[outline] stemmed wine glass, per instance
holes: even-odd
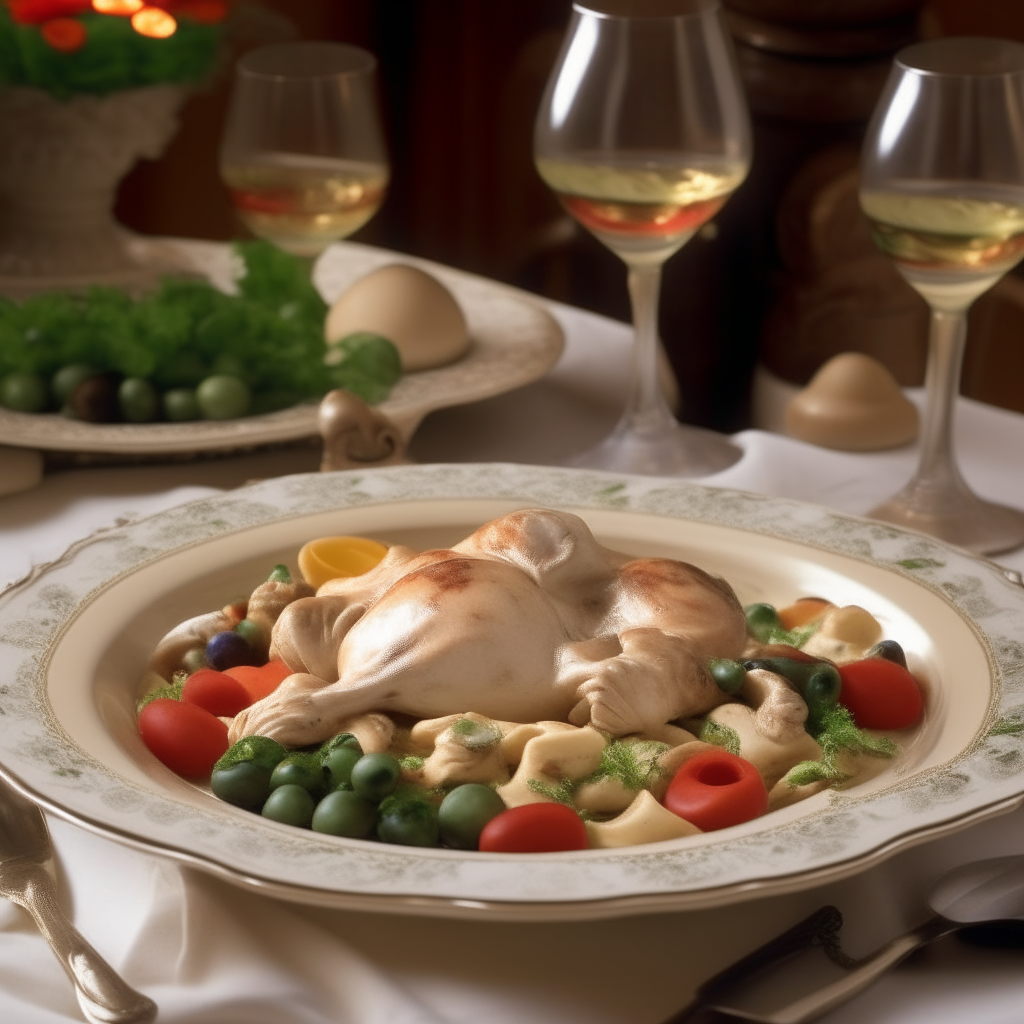
[[[240,218],[254,234],[311,263],[332,242],[352,234],[372,217],[383,201],[390,174],[378,107],[375,78],[376,60],[371,53],[349,44],[301,42],[270,46],[249,52],[239,62],[220,158],[221,173]]]
[[[741,457],[739,449],[721,435],[678,424],[668,407],[659,384],[657,319],[661,266],[718,212],[747,174],[751,150],[749,120],[730,44],[716,0],[577,0],[562,50],[547,86],[535,126],[534,153],[537,170],[570,214],[626,263],[635,329],[633,383],[623,418],[608,439],[575,460],[577,465],[648,474],[705,475],[725,468]]]
[[[1024,46],[1003,39],[951,38],[916,44],[899,52],[868,131],[862,158],[860,203],[872,224],[874,240],[931,308],[930,339],[926,377],[927,407],[923,425],[920,462],[916,474],[902,491],[870,513],[873,517],[926,532],[977,553],[1003,552],[1024,543],[1024,513],[979,499],[966,485],[957,467],[952,447],[952,423],[966,336],[968,307],[1024,256]]]

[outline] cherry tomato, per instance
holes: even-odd
[[[732,826],[759,816],[767,810],[768,794],[762,778],[752,763],[725,750],[715,750],[696,755],[681,766],[669,785],[664,798],[665,807],[705,832]]]
[[[203,779],[209,777],[213,766],[229,747],[227,727],[214,715],[195,704],[160,697],[148,703],[139,715],[138,724],[142,739],[151,752],[171,770],[186,778]]]
[[[201,707],[215,716],[232,717],[253,703],[253,699],[240,681],[227,674],[203,667],[191,675],[185,682],[181,697],[182,701]]]
[[[547,852],[587,849],[589,844],[585,826],[576,812],[566,805],[546,802],[522,805],[504,811],[489,820],[480,833],[479,850],[487,852],[516,852],[520,853]]]
[[[293,674],[292,670],[281,661],[271,661],[262,666],[236,666],[225,670],[224,674],[236,679],[247,691],[253,703],[272,693],[287,676]]]
[[[900,729],[912,726],[920,719],[923,711],[923,699],[920,687],[913,675],[903,666],[883,658],[871,658],[842,666],[839,670],[842,683],[839,701],[849,709],[858,727],[880,729]]]

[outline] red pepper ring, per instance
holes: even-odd
[[[668,787],[664,799],[665,807],[705,832],[724,828],[750,820],[766,812],[768,805],[768,792],[758,771],[752,763],[723,749],[698,753],[679,768]]]

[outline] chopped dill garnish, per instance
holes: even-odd
[[[788,785],[795,787],[821,781],[841,783],[850,777],[839,768],[838,758],[841,753],[862,754],[875,757],[890,758],[898,753],[899,747],[888,737],[872,737],[856,726],[848,709],[841,705],[831,704],[812,708],[806,724],[807,731],[816,739],[822,750],[822,758],[817,761],[805,761],[798,764],[785,776]]]
[[[271,738],[256,735],[245,737],[231,746],[214,765],[214,771],[221,771],[242,762],[252,762],[270,772],[288,755],[288,751],[280,744]]]
[[[708,717],[704,722],[700,730],[698,737],[701,741],[722,747],[729,753],[739,756],[740,752],[740,741],[739,734],[732,728]]]
[[[528,779],[527,784],[530,790],[552,801],[574,807],[574,793],[581,783],[581,780],[564,779],[554,784],[546,783],[533,779]]]
[[[173,674],[172,681],[169,685],[155,689],[144,695],[137,703],[135,712],[140,713],[148,704],[157,699],[168,699],[180,701],[185,681],[189,675],[181,670]]]
[[[647,788],[663,774],[657,762],[662,753],[670,749],[668,744],[656,741],[629,739],[609,742],[602,752],[600,766],[584,781],[588,783],[607,778],[615,779],[626,789],[636,791]]]
[[[424,765],[426,760],[424,757],[415,755],[407,755],[399,758],[399,762],[402,769],[408,771],[419,771]]]

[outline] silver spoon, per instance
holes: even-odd
[[[0,780],[0,894],[27,910],[74,984],[79,1004],[85,1017],[93,1024],[149,1024],[157,1016],[157,1006],[152,1000],[133,989],[118,975],[70,923],[57,902],[54,882],[44,865],[52,857],[53,849],[46,823],[38,807]]]
[[[702,985],[693,1001],[663,1024],[689,1024],[714,1014],[719,1021],[745,1021],[757,1024],[806,1024],[855,996],[918,948],[969,925],[996,920],[1024,920],[1024,856],[1019,855],[976,862],[953,870],[939,880],[928,895],[928,905],[935,915],[916,928],[900,936],[858,961],[843,954],[838,937],[843,915],[834,907],[825,907],[718,974]],[[821,947],[833,963],[847,971],[842,977],[769,1012],[757,1012],[735,1005],[742,1001],[743,987],[777,970],[784,962],[813,946]]]

